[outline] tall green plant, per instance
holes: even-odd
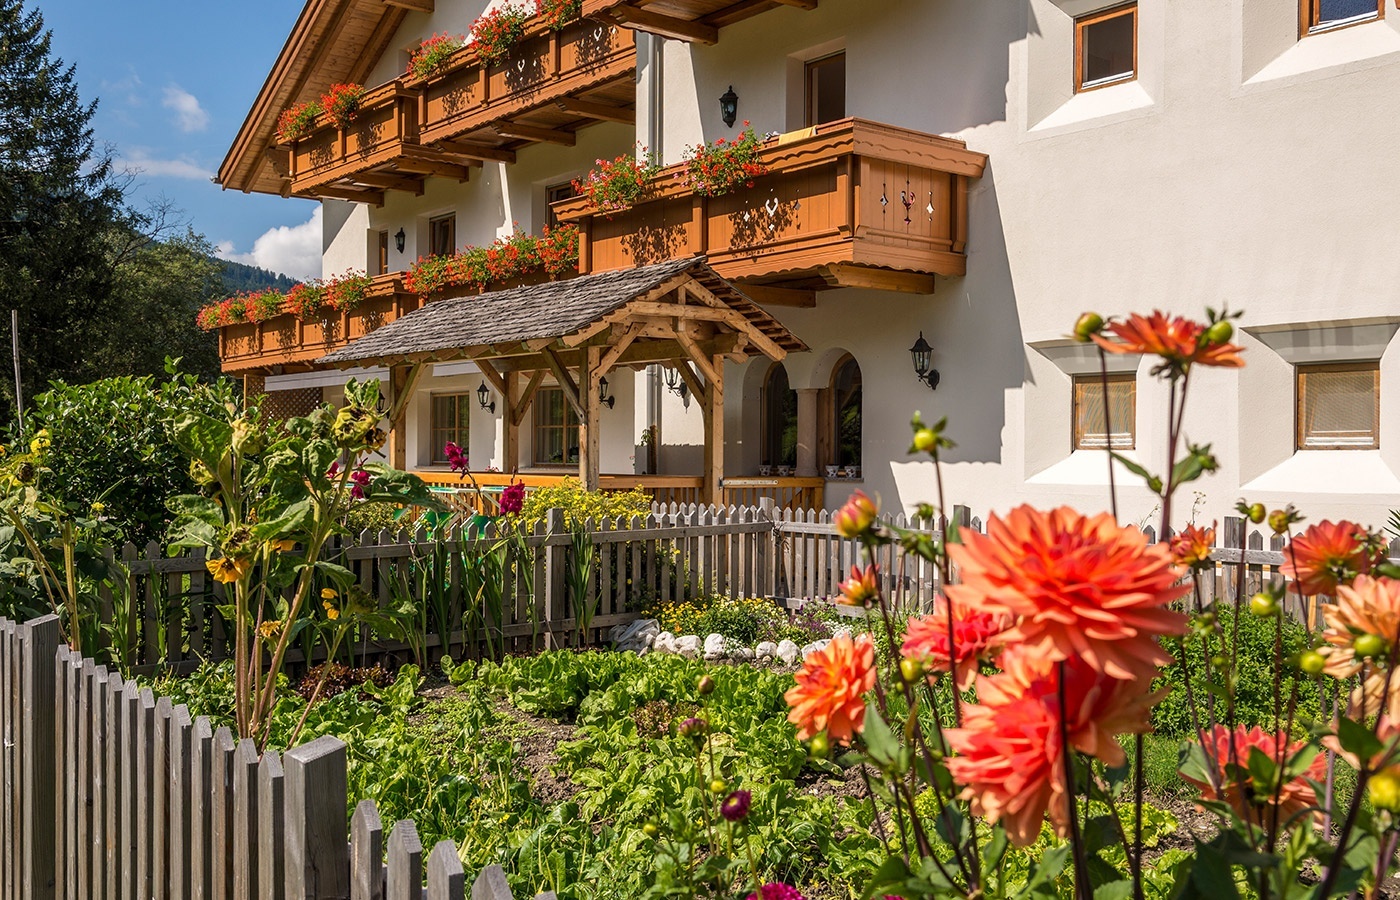
[[[590,596],[589,588],[592,583],[596,561],[596,548],[591,539],[590,532],[576,525],[571,532],[571,552],[566,563],[566,578],[581,637],[587,635],[597,608],[598,599],[596,594]]]

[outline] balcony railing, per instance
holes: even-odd
[[[524,483],[527,493],[539,488],[557,485],[577,476],[573,474],[544,474],[534,473],[515,475],[494,472],[472,473],[480,492],[458,474],[433,469],[414,472],[445,500],[446,504],[460,513],[494,515],[499,514],[499,497],[504,488],[514,482]],[[772,498],[779,509],[805,510],[822,508],[824,480],[820,478],[728,478],[724,480],[722,506],[757,506],[761,498]],[[599,488],[605,491],[641,490],[659,504],[686,506],[702,502],[704,480],[699,476],[651,475],[605,475],[600,475]]]
[[[261,322],[226,325],[219,329],[219,347],[223,371],[241,371],[277,365],[308,363],[418,308],[422,302],[420,297],[404,289],[400,273],[375,277],[365,301],[353,310],[328,313],[325,319],[303,321],[288,311]]]
[[[471,168],[487,161],[514,162],[517,149],[538,141],[573,145],[577,130],[600,121],[635,122],[635,36],[631,30],[591,19],[581,19],[556,32],[535,21],[505,61],[487,65],[470,46],[458,52],[439,74],[425,80],[406,75],[366,92],[353,122],[342,128],[323,115],[310,132],[287,145],[285,167],[291,193],[303,196],[335,198],[383,205],[386,189],[422,194],[424,178],[430,175],[467,180]]]
[[[580,273],[588,273],[652,263],[702,253],[722,276],[751,285],[771,285],[810,290],[833,286],[871,287],[928,293],[935,275],[965,275],[969,181],[982,174],[987,156],[971,151],[961,141],[853,118],[770,139],[761,152],[768,174],[715,199],[692,194],[681,177],[683,166],[671,166],[657,175],[643,203],[608,216],[590,207],[585,197],[555,203],[557,216],[581,225]]]

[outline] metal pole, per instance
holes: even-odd
[[[14,369],[16,416],[18,424],[19,435],[22,441],[25,435],[19,342],[18,330],[19,322],[17,309],[11,309],[12,338],[12,350]]]

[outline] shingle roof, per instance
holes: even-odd
[[[439,359],[450,359],[466,348],[561,337],[583,329],[681,274],[689,274],[786,351],[800,351],[808,348],[768,313],[719,276],[698,256],[642,267],[610,271],[559,281],[430,303],[317,360],[320,364],[339,365],[428,353]]]

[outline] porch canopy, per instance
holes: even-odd
[[[552,374],[580,421],[579,476],[588,489],[597,489],[599,479],[600,417],[599,381],[615,368],[660,364],[676,368],[692,393],[701,401],[705,436],[704,475],[706,499],[718,503],[723,475],[724,363],[761,355],[776,361],[807,346],[768,313],[716,274],[700,256],[638,268],[614,270],[571,279],[430,303],[321,358],[318,362],[340,368],[370,365],[390,366],[392,403],[390,456],[395,467],[405,467],[404,410],[424,363],[471,359],[504,400],[504,459],[509,470],[519,465],[519,429],[546,374]]]

